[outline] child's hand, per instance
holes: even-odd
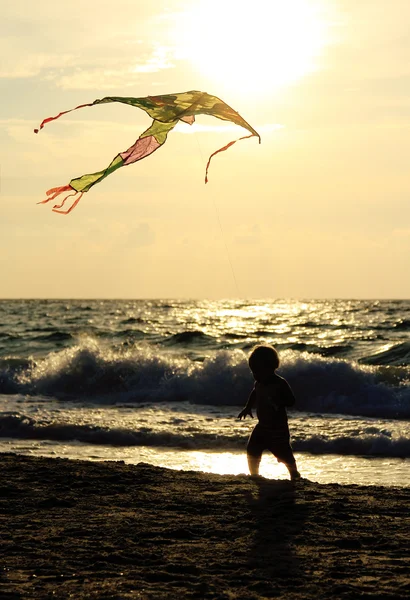
[[[247,415],[249,415],[252,419],[253,417],[253,416],[251,408],[245,407],[239,414],[237,418],[239,418],[241,421],[242,417],[244,420]]]

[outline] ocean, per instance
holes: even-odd
[[[121,460],[127,463],[143,462],[172,468],[234,474],[247,472],[245,445],[255,421],[236,419],[254,384],[246,360],[252,347],[258,343],[271,343],[278,349],[282,363],[278,372],[289,381],[297,400],[294,410],[289,411],[289,424],[298,467],[303,477],[322,483],[398,486],[410,486],[410,301],[400,300],[191,300],[1,300],[0,305],[0,451],[91,460]],[[262,458],[261,475],[272,478],[288,478],[286,468],[266,453]]]

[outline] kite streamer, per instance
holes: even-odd
[[[153,119],[151,126],[143,133],[129,149],[116,155],[109,165],[101,171],[72,179],[68,185],[50,189],[46,192],[47,198],[38,204],[50,202],[60,196],[64,196],[59,204],[54,205],[53,211],[62,214],[68,214],[75,208],[84,193],[89,191],[92,186],[99,182],[119,168],[136,162],[150,155],[165,143],[168,134],[180,120],[191,125],[195,122],[195,115],[202,114],[213,116],[223,120],[232,122],[248,130],[250,135],[239,138],[240,140],[255,136],[261,141],[260,136],[238,113],[219,98],[200,91],[187,91],[189,92],[139,98],[127,97],[105,97],[60,113],[56,116],[44,119],[39,128],[34,130],[36,134],[48,123],[55,120],[68,113],[81,108],[114,102],[118,102],[130,105],[143,110]],[[207,162],[205,174],[205,184],[208,180],[208,172],[211,160],[214,155],[228,149],[239,139],[229,143],[212,154]],[[66,202],[71,197],[72,205],[67,209],[62,210]]]

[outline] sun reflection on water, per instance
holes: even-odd
[[[177,470],[194,471],[226,475],[248,475],[246,456],[245,452],[188,451],[149,447],[113,447],[109,448],[85,444],[68,444],[49,441],[25,440],[17,441],[13,439],[13,452],[32,455],[96,461],[122,461],[127,464],[147,463],[156,466]],[[313,482],[324,484],[330,483],[364,485],[375,485],[405,487],[409,487],[408,472],[410,460],[389,458],[369,459],[355,456],[295,454],[299,470],[303,478]],[[262,456],[260,475],[268,479],[290,479],[285,466],[278,463],[274,457],[266,453]],[[0,440],[0,452],[10,451],[11,440]]]

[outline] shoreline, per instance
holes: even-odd
[[[410,488],[323,484],[302,480],[294,484],[285,480],[252,479],[243,475],[219,475],[190,471],[177,471],[145,464],[129,465],[119,462],[93,462],[0,453],[2,472],[0,487],[0,595],[12,599],[30,598],[121,599],[161,600],[174,598],[245,599],[281,598],[285,600],[319,598],[409,598],[410,592]]]

